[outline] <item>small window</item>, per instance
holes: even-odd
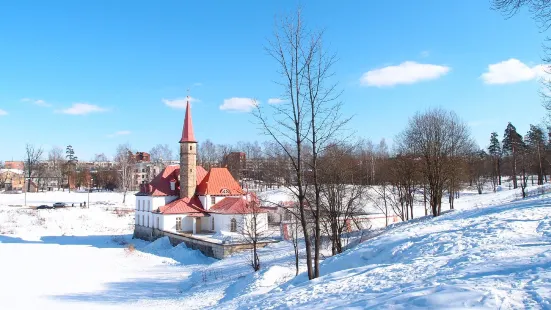
[[[225,189],[225,188],[221,190],[221,194],[227,194],[225,195],[230,194],[230,190],[229,189]]]
[[[142,225],[145,225],[145,218],[143,214],[142,217]]]
[[[157,229],[160,229],[160,219],[161,218],[157,217]]]
[[[147,218],[147,226],[145,227],[149,227],[149,215]]]
[[[192,171],[194,170],[190,169],[190,173],[194,172]]]
[[[216,203],[215,199],[216,197],[215,196],[211,196],[211,205],[214,205]]]
[[[177,231],[181,231],[182,229],[182,219],[183,218],[180,217],[176,218],[176,229]]]
[[[151,208],[151,201],[148,201],[148,211],[152,211]]]
[[[192,150],[192,146],[190,144],[189,150],[191,151]]]
[[[231,219],[230,230],[232,232],[236,232],[237,230],[237,223],[235,218],[233,218]]]
[[[211,223],[211,230],[214,231],[215,229],[215,221],[213,216]]]

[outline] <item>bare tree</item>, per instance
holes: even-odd
[[[255,272],[260,270],[261,264],[258,252],[258,244],[262,239],[266,238],[268,233],[266,212],[261,209],[257,198],[251,199],[248,198],[247,204],[245,208],[243,208],[242,213],[243,221],[241,225],[238,225],[238,230],[241,234],[241,237],[244,242],[252,245],[251,251],[250,262],[251,266]]]
[[[295,177],[294,185],[289,185],[289,189],[293,192],[297,200],[297,206],[300,216],[300,220],[303,231],[305,246],[307,271],[309,279],[314,279],[314,271],[312,267],[312,251],[305,208],[306,204],[306,188],[304,178],[304,157],[303,150],[310,127],[307,118],[308,114],[307,103],[304,98],[306,92],[303,88],[305,83],[304,74],[306,65],[304,55],[300,52],[304,40],[308,40],[306,36],[304,27],[301,21],[299,12],[297,18],[289,17],[283,19],[280,23],[276,24],[275,38],[270,43],[270,47],[266,50],[278,63],[280,68],[279,72],[283,81],[279,84],[284,88],[283,103],[270,106],[271,110],[267,112],[258,104],[255,114],[264,133],[271,137],[283,151],[291,163]]]
[[[545,0],[491,0],[492,8],[504,14],[506,18],[510,18],[517,14],[522,8],[526,8],[536,23],[541,32],[546,32],[551,26],[551,1]],[[551,80],[544,78],[541,80],[543,89],[540,93],[543,100],[543,106],[551,113]],[[548,45],[551,39],[548,35],[543,45],[544,55],[541,60],[547,65],[545,69],[547,73],[551,73],[551,46]]]
[[[25,169],[27,177],[27,192],[30,191],[31,181],[33,174],[38,168],[39,163],[42,156],[43,150],[42,148],[35,148],[34,145],[26,144],[26,148]]]
[[[320,178],[321,198],[319,207],[321,219],[320,220],[321,224],[324,229],[323,233],[327,234],[331,242],[333,256],[343,252],[343,235],[349,231],[352,225],[356,225],[359,220],[358,215],[366,213],[363,209],[362,200],[367,195],[366,186],[359,184],[354,184],[353,179],[357,164],[355,159],[352,154],[352,146],[343,146],[333,145],[326,149],[319,163],[323,168],[320,172]]]
[[[132,149],[128,143],[118,145],[116,150],[115,161],[118,170],[119,184],[121,187],[124,194],[123,197],[123,203],[125,203],[126,194],[129,189],[132,185],[133,178],[132,173],[133,166],[135,162]]]
[[[48,156],[48,160],[50,164],[49,176],[55,179],[57,184],[57,189],[61,186],[63,175],[63,165],[65,161],[63,155],[63,151],[60,147],[56,146],[49,151]]]
[[[318,178],[318,158],[327,144],[339,131],[346,122],[341,120],[340,104],[337,100],[340,94],[332,81],[333,75],[332,68],[336,60],[335,56],[326,53],[322,45],[323,32],[312,32],[305,27],[300,10],[294,15],[289,15],[276,24],[273,40],[270,41],[267,51],[278,63],[283,91],[282,98],[285,102],[275,105],[270,105],[268,113],[258,104],[255,114],[263,131],[273,139],[284,152],[290,161],[296,175],[295,186],[290,187],[296,196],[304,235],[308,277],[312,279],[319,276],[319,255],[321,235],[320,216],[321,187]],[[306,195],[305,168],[309,171],[309,182],[314,194],[309,208],[305,208]],[[307,217],[306,212],[310,212],[314,223],[313,248],[307,226]],[[310,156],[306,157],[304,153],[307,145],[310,150]]]
[[[150,150],[150,155],[151,161],[155,164],[160,167],[161,170],[165,168],[167,164],[173,157],[172,151],[168,144],[158,144]]]
[[[442,109],[432,109],[422,114],[419,113],[409,120],[408,126],[402,134],[397,137],[397,142],[401,149],[418,159],[421,164],[421,171],[426,181],[429,193],[429,200],[433,216],[438,216],[441,212],[441,203],[446,184],[452,175],[450,170],[453,165],[453,159],[457,156],[465,156],[472,148],[473,143],[471,139],[467,126],[460,120],[454,112],[449,112]]]
[[[216,146],[211,140],[207,139],[199,145],[198,153],[199,159],[200,164],[208,171],[211,167],[216,167],[220,162],[221,158],[218,157],[217,150]]]

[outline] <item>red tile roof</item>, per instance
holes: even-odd
[[[159,212],[163,214],[181,214],[188,213],[192,216],[197,216],[201,217],[206,215],[203,208],[201,203],[197,196],[195,196],[191,199],[187,197],[175,200],[164,206],[159,207]]]
[[[197,178],[196,176],[197,185],[199,185],[207,174],[208,172],[201,166],[197,166],[196,171]]]
[[[180,171],[180,168],[177,164],[168,166],[148,184],[143,188],[140,191],[139,195],[164,196],[179,196],[179,181],[176,182],[175,190],[171,190],[170,181],[178,180]],[[202,181],[207,173],[205,169],[201,166],[197,166],[196,170],[197,180],[197,184],[198,186],[201,179]]]
[[[241,188],[238,183],[233,177],[227,168],[211,168],[207,175],[203,179],[197,188],[197,194],[202,195],[224,195],[228,196],[237,195],[241,195],[245,193]],[[223,190],[228,190],[227,192],[223,192]]]
[[[188,98],[186,109],[184,124],[182,134],[181,140],[179,141],[180,143],[187,142],[196,142],[194,136],[192,123],[191,114],[190,104]]]
[[[227,197],[213,205],[209,210],[209,212],[223,214],[246,214],[251,213],[256,209],[257,212],[262,213],[267,212],[257,206],[259,205],[245,199],[238,197]]]

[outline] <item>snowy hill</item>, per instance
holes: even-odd
[[[342,307],[363,308],[367,307],[400,309],[433,308],[491,308],[512,309],[527,308],[534,309],[551,307],[551,199],[548,195],[486,207],[473,206],[446,214],[436,219],[424,218],[396,225],[383,234],[340,255],[325,260],[321,266],[322,277],[310,282],[302,275],[264,295],[237,302],[220,305],[227,309],[248,308],[252,305],[259,309],[282,308],[338,308]],[[492,200],[505,199],[511,195],[504,193],[474,197]]]
[[[41,307],[48,309],[139,309],[144,308],[185,309],[262,309],[387,308],[400,309],[433,308],[545,309],[551,307],[551,194],[540,194],[541,187],[531,187],[531,198],[520,200],[518,190],[507,190],[481,195],[465,191],[456,202],[456,210],[436,218],[426,217],[390,226],[376,237],[322,262],[322,277],[308,282],[303,273],[295,277],[293,249],[290,243],[281,242],[260,250],[261,270],[255,274],[249,265],[249,253],[240,253],[223,260],[213,260],[183,246],[171,247],[165,238],[151,243],[131,239],[133,213],[115,213],[114,208],[123,207],[121,194],[95,194],[89,209],[73,208],[54,210],[34,210],[11,206],[21,204],[17,196],[0,195],[0,272],[5,280],[0,287],[0,306],[7,309],[25,309]],[[28,200],[33,202],[78,201],[84,198],[81,193],[69,194],[28,194]],[[301,272],[305,271],[302,255]]]

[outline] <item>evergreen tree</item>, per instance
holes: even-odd
[[[76,157],[72,146],[68,145],[66,148],[67,168],[66,170],[67,174],[67,182],[69,193],[71,189],[70,179],[74,172],[76,175],[76,165],[78,161],[77,155]]]
[[[488,148],[488,152],[491,157],[492,155],[493,165],[493,172],[494,178],[497,178],[497,184],[501,186],[501,161],[502,153],[501,144],[498,139],[498,135],[496,132],[492,132],[491,135],[490,140],[490,144]]]
[[[543,178],[544,174],[543,163],[545,144],[545,136],[543,131],[540,127],[530,124],[530,129],[525,138],[528,154],[535,167],[535,170],[538,176],[538,185],[543,185]]]
[[[515,189],[518,187],[517,180],[517,166],[518,154],[523,144],[522,137],[517,131],[514,125],[509,122],[506,128],[504,133],[503,144],[503,152],[511,156],[512,159],[511,164],[511,177],[513,181],[513,186]]]

